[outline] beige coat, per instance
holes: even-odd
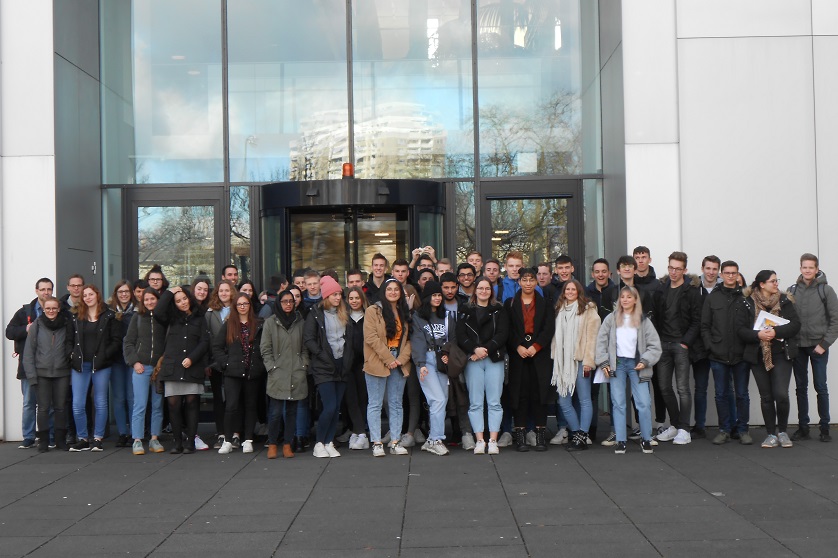
[[[386,325],[383,318],[381,306],[377,303],[368,307],[365,313],[364,324],[364,373],[379,377],[388,377],[392,371],[387,366],[396,360],[402,363],[401,370],[404,376],[409,376],[412,367],[410,358],[411,350],[408,329],[409,324],[402,324],[403,332],[398,356],[395,360],[387,347]]]
[[[601,324],[596,304],[590,301],[580,318],[579,328],[577,334],[577,340],[574,352],[574,360],[582,363],[592,369],[596,368],[596,349],[597,335]],[[560,327],[557,320],[556,336],[553,341],[554,346],[561,334]]]

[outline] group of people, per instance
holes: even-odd
[[[773,270],[761,270],[747,287],[736,262],[705,256],[698,275],[688,275],[686,253],[674,252],[668,256],[667,276],[658,280],[646,246],[618,259],[616,283],[607,260],[595,260],[587,287],[576,279],[572,259],[567,256],[529,268],[520,252],[509,252],[502,263],[473,251],[456,267],[427,247],[413,250],[411,260],[373,256],[368,280],[357,268],[347,271],[343,288],[335,271],[299,270],[291,279],[272,277],[271,289],[258,294],[252,281],[239,282],[236,266],[226,266],[214,288],[206,275],[171,289],[159,265],[136,282],[119,281],[108,301],[79,275],[71,276],[64,299],[53,298],[53,282],[45,277],[36,282],[36,298],[17,312],[5,330],[20,357],[19,372],[24,398],[22,445],[40,450],[102,451],[111,404],[119,446],[131,446],[134,454],[165,451],[159,440],[166,421],[173,431],[171,453],[190,453],[208,447],[198,435],[199,401],[208,380],[217,435],[214,446],[220,453],[253,452],[257,422],[266,424],[268,458],[289,457],[310,448],[315,458],[337,458],[341,442],[353,450],[372,449],[373,456],[405,455],[414,444],[435,456],[448,454],[450,439],[476,454],[496,454],[507,445],[521,452],[564,444],[569,451],[587,450],[597,439],[599,390],[608,384],[611,428],[601,443],[625,454],[628,439],[637,439],[644,454],[663,441],[682,446],[706,435],[707,388],[712,370],[720,429],[712,443],[753,443],[749,427],[749,379],[753,373],[768,434],[761,447],[787,447],[809,438],[808,383],[810,362],[818,401],[820,441],[830,442],[826,367],[829,346],[838,338],[838,300],[812,253],[801,256],[799,279],[784,293]],[[789,389],[792,372],[796,381],[799,427],[789,436]],[[554,436],[546,427],[551,405],[556,405],[558,430]],[[637,426],[629,431],[627,385]]]

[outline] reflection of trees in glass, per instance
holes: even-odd
[[[475,221],[475,210],[474,187],[473,183],[464,183],[460,182],[455,184],[455,209],[456,259],[459,263],[465,261],[467,253],[476,248]]]
[[[557,256],[568,253],[567,204],[565,199],[523,199],[518,200],[491,200],[492,232],[492,255],[501,260],[506,253],[513,250],[522,252],[525,257],[525,265],[534,265],[542,261],[550,261]]]
[[[522,54],[536,52],[555,54],[555,39],[556,29],[561,19],[561,3],[554,0],[500,0],[492,3],[481,3],[478,9],[479,41],[481,54],[488,53],[496,53],[506,56],[516,53]]]
[[[481,151],[480,168],[481,176],[504,176],[524,173],[547,174],[574,174],[579,172],[581,155],[581,134],[579,97],[567,91],[558,91],[532,108],[517,108],[510,105],[487,105],[479,110]],[[524,154],[533,154],[536,158],[536,168],[531,170],[522,167],[520,158]]]
[[[250,203],[249,186],[231,186],[230,191],[230,235],[232,264],[237,265],[241,271],[240,276],[242,280],[251,278],[250,259],[251,236]]]
[[[138,207],[138,275],[142,276],[155,264],[160,264],[166,276],[173,285],[189,283],[198,274],[214,275],[214,212],[212,206],[192,206],[188,207]]]

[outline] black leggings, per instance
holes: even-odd
[[[528,417],[532,416],[536,427],[546,426],[547,418],[547,405],[541,403],[541,395],[536,371],[531,359],[520,359],[522,362],[520,368],[520,385],[519,389],[518,400],[513,402],[515,406],[514,417],[514,423],[516,427],[527,427]]]
[[[195,438],[197,431],[199,408],[199,395],[195,394],[181,396],[170,396],[165,399],[167,399],[174,442],[176,447],[183,447],[183,428],[182,419],[185,407],[186,431],[186,447],[194,448]],[[182,403],[185,399],[185,405]]]
[[[48,432],[50,428],[49,419],[50,408],[54,408],[54,427],[56,432],[67,432],[67,407],[65,406],[70,386],[70,376],[56,378],[48,377],[38,377],[37,392],[37,428],[39,432]]]
[[[216,433],[220,434],[224,432],[225,423],[224,425],[226,411],[225,410],[225,399],[223,389],[223,376],[221,372],[212,368],[209,376],[213,400],[213,416],[216,427]],[[228,394],[227,399],[230,399]]]
[[[248,379],[226,376],[224,382],[226,395],[224,429],[226,440],[232,440],[233,433],[237,431],[242,423],[242,414],[241,405],[243,402],[244,428],[242,433],[244,440],[253,440],[255,425],[257,416],[258,396],[260,383],[260,379]]]
[[[762,362],[752,365],[752,372],[760,394],[761,408],[766,428],[768,434],[777,434],[777,431],[786,432],[788,425],[788,420],[790,409],[789,389],[792,370],[792,363],[781,354],[774,354],[773,359],[774,367],[767,372]]]
[[[366,429],[365,424],[365,419],[368,397],[364,376],[362,360],[357,360],[346,375],[346,390],[344,402],[349,419],[351,423],[351,431],[356,434],[364,433]]]

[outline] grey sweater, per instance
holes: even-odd
[[[73,347],[73,338],[72,325],[68,319],[66,326],[53,331],[46,327],[41,327],[41,319],[37,319],[30,326],[23,355],[23,365],[27,379],[31,385],[37,384],[37,377],[56,378],[70,376],[70,362],[69,358]]]
[[[653,371],[651,367],[659,361],[662,352],[660,339],[650,319],[643,314],[637,338],[637,350],[640,362],[645,363],[645,368],[639,371],[639,378],[646,380],[651,379]],[[596,362],[598,367],[608,365],[613,372],[617,367],[616,333],[617,329],[615,319],[616,312],[612,312],[605,318],[598,332],[596,351]]]

